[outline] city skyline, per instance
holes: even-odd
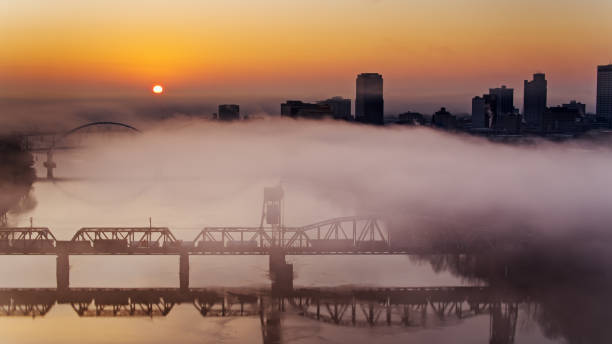
[[[268,0],[254,4],[238,1],[196,3],[184,0],[169,8],[164,2],[152,1],[145,3],[90,2],[86,5],[75,1],[66,0],[50,3],[39,1],[3,2],[0,29],[3,49],[0,53],[0,97],[59,96],[99,97],[123,95],[143,95],[154,82],[166,86],[168,96],[197,96],[212,98],[228,94],[263,98],[281,93],[288,99],[299,97],[323,99],[328,95],[352,96],[354,74],[364,71],[375,71],[385,76],[386,99],[391,110],[406,100],[435,112],[434,99],[444,97],[449,104],[442,104],[451,110],[469,112],[470,97],[494,85],[504,84],[518,90],[526,76],[538,72],[546,72],[550,85],[550,101],[559,104],[574,98],[592,107],[595,102],[595,66],[612,61],[611,26],[606,16],[612,9],[609,1],[593,0],[579,3],[570,1],[540,1],[536,3],[484,4],[477,0],[469,0],[463,4],[446,1],[433,4],[420,0],[408,3],[397,1],[353,1],[292,3]],[[285,13],[298,14],[308,19],[295,21]]]
[[[474,91],[462,89],[460,93],[450,95],[441,93],[433,93],[428,97],[414,101],[410,94],[405,97],[397,96],[397,89],[390,89],[385,86],[384,95],[385,102],[384,117],[394,116],[407,111],[414,111],[432,114],[442,106],[448,108],[455,113],[469,115],[473,109],[471,102],[475,94],[487,89],[504,87],[518,91],[513,96],[513,104],[518,105],[517,110],[524,115],[525,101],[524,94],[525,88],[532,84],[523,79],[523,83],[516,88],[508,85],[519,85],[515,82],[507,83],[502,83],[494,81],[480,89]],[[271,115],[278,115],[282,113],[275,111],[269,111],[282,99],[298,99],[308,102],[322,102],[321,99],[334,98],[345,98],[354,102],[356,98],[356,89],[355,85],[349,93],[318,92],[319,96],[314,96],[300,93],[290,96],[291,92],[282,92],[274,95],[270,94],[258,97],[246,94],[228,95],[180,94],[173,93],[167,94],[166,85],[163,85],[164,89],[162,99],[171,103],[175,101],[184,101],[210,105],[216,107],[218,104],[237,101],[250,107],[260,108],[259,112]],[[34,92],[24,95],[0,94],[0,101],[28,100],[41,101],[50,101],[68,99],[80,101],[145,99],[150,97],[151,93],[158,96],[157,92],[151,92],[151,87],[162,87],[155,82],[147,89],[136,92],[127,92],[120,95],[101,94],[95,95],[51,93],[45,94]],[[595,65],[594,81],[591,87],[593,96],[591,101],[586,101],[579,96],[580,92],[576,95],[569,94],[560,97],[557,84],[546,88],[547,97],[547,105],[552,106],[577,101],[586,105],[586,113],[596,114],[597,92],[599,69],[603,68],[610,68],[611,64]],[[546,81],[551,81],[547,72],[539,71],[529,75],[545,75]],[[352,116],[356,113],[353,102],[351,108]],[[364,74],[383,74],[381,73],[360,73]],[[394,78],[385,76],[385,85],[388,78]],[[353,86],[355,84],[353,75]]]

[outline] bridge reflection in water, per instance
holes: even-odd
[[[420,288],[391,288],[379,289],[357,288],[296,289],[288,293],[277,294],[265,289],[121,289],[81,288],[64,290],[52,289],[0,289],[0,316],[17,316],[42,317],[48,314],[56,304],[69,304],[80,317],[163,317],[168,315],[176,304],[192,304],[202,317],[260,317],[263,343],[280,343],[282,339],[281,333],[281,314],[288,313],[338,326],[366,327],[385,326],[394,326],[414,329],[436,327],[455,324],[477,315],[488,315],[490,319],[490,343],[514,343],[519,304],[527,301],[523,297],[486,287],[424,287]]]

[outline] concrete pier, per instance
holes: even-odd
[[[56,270],[57,290],[69,290],[69,279],[70,281],[69,272],[70,268],[69,261],[69,255],[65,253],[58,253],[56,260]]]
[[[293,291],[293,264],[287,264],[285,258],[285,252],[280,248],[278,249],[271,249],[269,260],[269,266],[270,276],[272,283],[272,293],[283,293]]]
[[[187,253],[182,253],[180,254],[179,263],[179,271],[180,289],[183,290],[187,290],[189,287],[189,254]]]

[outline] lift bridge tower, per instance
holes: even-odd
[[[281,185],[273,187],[264,187],[264,196],[260,226],[262,230],[268,226],[272,228],[272,245],[282,247],[283,243],[284,230],[283,225],[283,203],[284,193]]]
[[[283,203],[284,193],[281,185],[274,187],[268,187],[264,188],[264,196],[260,226],[260,230],[264,232],[264,227],[271,228],[271,242],[269,264],[270,277],[272,281],[272,289],[273,293],[281,293],[289,291],[293,289],[293,268],[292,264],[287,264],[285,258],[285,243],[284,234],[285,230],[283,220]]]

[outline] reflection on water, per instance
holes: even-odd
[[[571,343],[607,343],[610,337],[607,312],[612,304],[607,288],[588,290],[561,288],[534,290],[492,287],[353,288],[299,288],[287,293],[273,294],[267,289],[232,288],[154,289],[121,289],[79,288],[62,291],[54,289],[0,289],[0,330],[10,343],[48,342],[53,343],[122,343],[126,342],[168,343],[179,337],[181,343],[224,342],[282,343],[331,341],[367,343],[379,335],[379,341],[392,343],[412,339],[439,342],[540,343],[561,341]],[[83,337],[74,337],[76,328],[94,328]],[[34,333],[53,333],[54,337],[43,339]],[[137,338],[126,339],[138,332]],[[96,318],[99,323],[93,322],[87,318]]]
[[[100,288],[74,288],[66,290],[25,288],[0,289],[0,331],[8,343],[172,343],[179,339],[181,343],[223,342],[231,343],[306,343],[327,341],[360,343],[433,342],[474,343],[609,343],[612,334],[608,324],[612,307],[611,285],[605,262],[574,260],[571,265],[561,266],[543,263],[575,258],[571,253],[547,253],[537,260],[533,257],[532,272],[512,258],[523,257],[513,252],[491,254],[423,256],[417,259],[434,262],[439,269],[447,269],[471,279],[476,277],[487,286],[432,286],[403,288],[365,287],[361,286],[316,288],[296,287],[292,290],[276,293],[267,288],[142,288],[138,289]],[[540,278],[533,278],[534,274],[544,275]]]
[[[0,289],[0,326],[10,339],[23,326],[48,330],[46,322],[71,327],[79,327],[82,320],[67,316],[66,309],[71,308],[74,316],[82,318],[100,318],[100,327],[108,323],[104,318],[124,318],[111,332],[122,331],[127,337],[126,326],[136,329],[147,327],[138,318],[148,319],[171,332],[178,338],[186,337],[185,343],[191,342],[189,334],[195,331],[204,336],[215,335],[218,329],[202,328],[201,323],[215,323],[232,328],[230,337],[224,337],[226,342],[252,342],[275,343],[333,340],[340,340],[347,329],[365,336],[352,342],[367,343],[373,334],[379,334],[384,343],[386,337],[392,342],[419,336],[420,332],[437,341],[452,340],[457,328],[466,326],[471,330],[466,342],[473,340],[492,343],[513,343],[517,337],[533,342],[546,341],[537,330],[523,331],[529,322],[536,321],[548,330],[563,320],[551,316],[534,295],[487,287],[431,287],[427,288],[394,288],[378,289],[354,288],[299,289],[280,295],[271,294],[265,289],[73,289],[65,292],[52,289]],[[157,331],[146,333],[139,332],[139,342],[159,342],[155,338]],[[88,335],[92,342],[115,342],[97,331]],[[82,342],[83,338],[73,341],[65,334],[72,332],[68,330],[56,337],[65,342]],[[174,312],[183,322],[180,327],[176,321],[159,321],[159,318],[175,318]],[[11,321],[20,317],[35,318],[35,322],[22,320]],[[259,322],[258,333],[253,333],[253,322]],[[251,324],[233,321],[245,317]],[[29,342],[28,338],[13,338],[19,342]],[[245,325],[251,332],[239,331]],[[448,332],[431,329],[456,329]],[[304,333],[306,327],[312,332]]]
[[[609,311],[612,307],[612,295],[608,292],[612,286],[612,272],[610,268],[610,236],[590,233],[590,235],[560,239],[549,242],[534,243],[531,247],[520,250],[492,252],[468,255],[422,256],[420,260],[429,261],[435,269],[450,271],[454,274],[472,280],[484,281],[491,288],[503,288],[516,291],[526,297],[538,307],[533,315],[545,336],[554,339],[561,339],[569,343],[609,343],[612,336],[612,330],[607,324],[611,317]]]

